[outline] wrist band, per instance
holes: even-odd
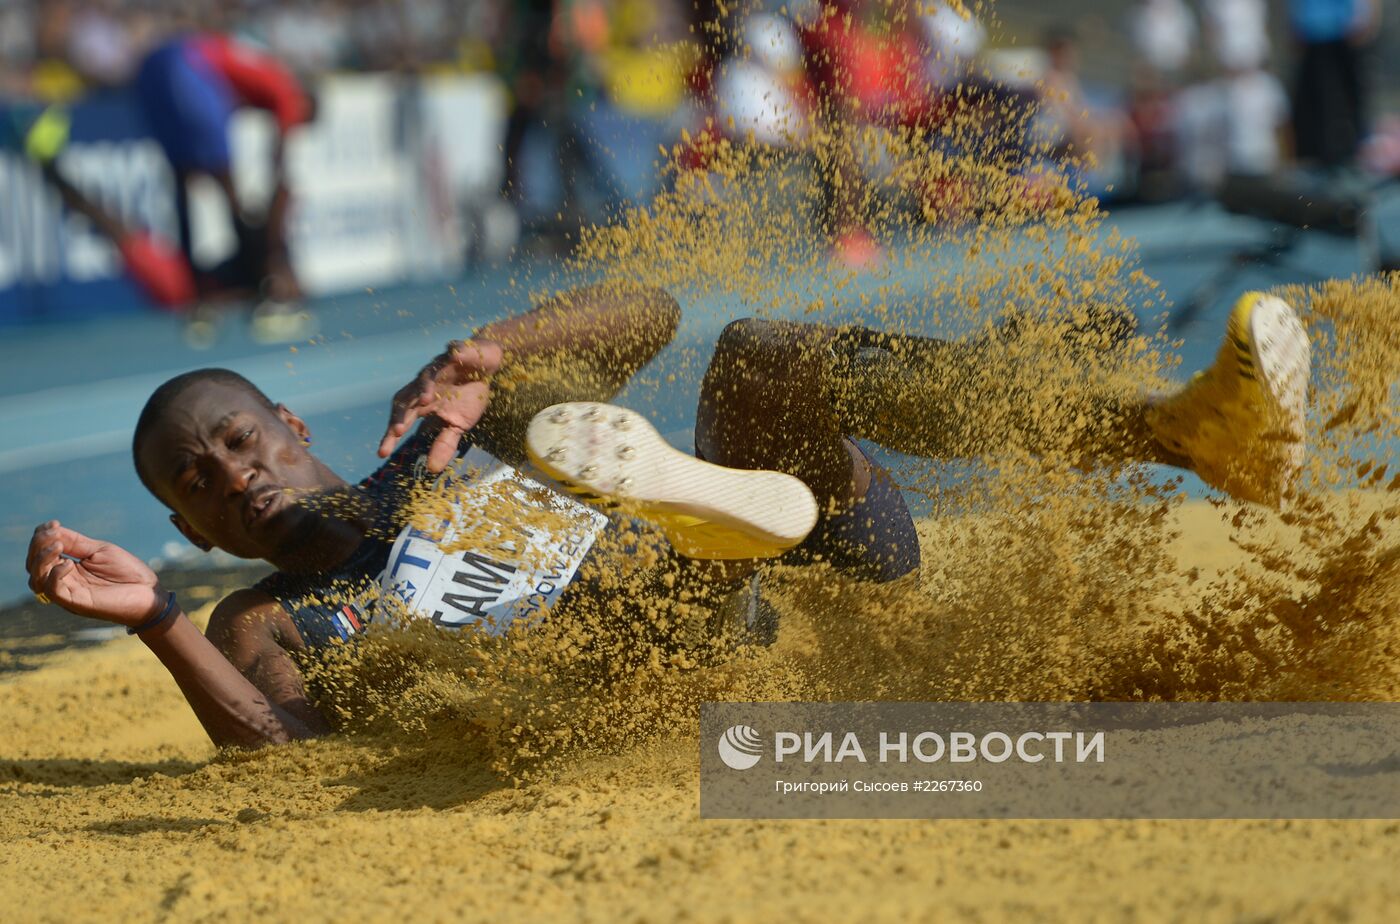
[[[127,635],[136,635],[155,627],[159,625],[169,618],[175,608],[176,598],[175,591],[170,591],[166,603],[160,614],[136,626],[127,628]]]

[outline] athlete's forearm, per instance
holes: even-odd
[[[217,746],[255,747],[315,736],[321,732],[275,705],[231,664],[183,613],[177,612],[173,619],[141,634],[142,639],[168,669],[206,731]]]
[[[608,364],[636,371],[672,339],[680,321],[680,309],[674,298],[658,287],[617,284],[603,284],[576,289],[547,300],[531,311],[481,327],[474,336],[499,342],[512,360],[524,360],[563,353],[583,359],[605,359]]]

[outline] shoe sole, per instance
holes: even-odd
[[[1254,301],[1247,320],[1250,335],[1246,345],[1232,334],[1244,370],[1256,373],[1255,378],[1266,402],[1274,407],[1278,429],[1267,436],[1297,444],[1290,451],[1290,461],[1297,467],[1303,462],[1306,406],[1311,367],[1310,343],[1303,327],[1294,310],[1284,300],[1261,294]]]
[[[819,508],[809,488],[799,479],[781,472],[727,468],[702,461],[671,447],[645,418],[631,410],[603,403],[573,402],[548,407],[533,418],[526,432],[526,452],[534,465],[573,493],[606,501],[660,527],[677,551],[691,558],[738,559],[774,557],[801,543],[815,525]]]

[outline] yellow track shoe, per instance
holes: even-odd
[[[1306,397],[1310,373],[1310,344],[1294,309],[1281,299],[1254,291],[1241,296],[1229,316],[1226,336],[1212,365],[1196,375],[1180,391],[1161,400],[1148,414],[1149,423],[1162,446],[1189,459],[1196,473],[1208,484],[1244,500],[1276,507],[1297,476],[1304,458]]]

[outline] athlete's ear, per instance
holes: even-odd
[[[204,552],[209,552],[213,549],[213,545],[188,523],[181,515],[173,513],[170,516],[170,522],[189,542]]]
[[[276,408],[279,417],[305,445],[309,445],[311,441],[309,428],[306,423],[283,404],[279,403]]]

